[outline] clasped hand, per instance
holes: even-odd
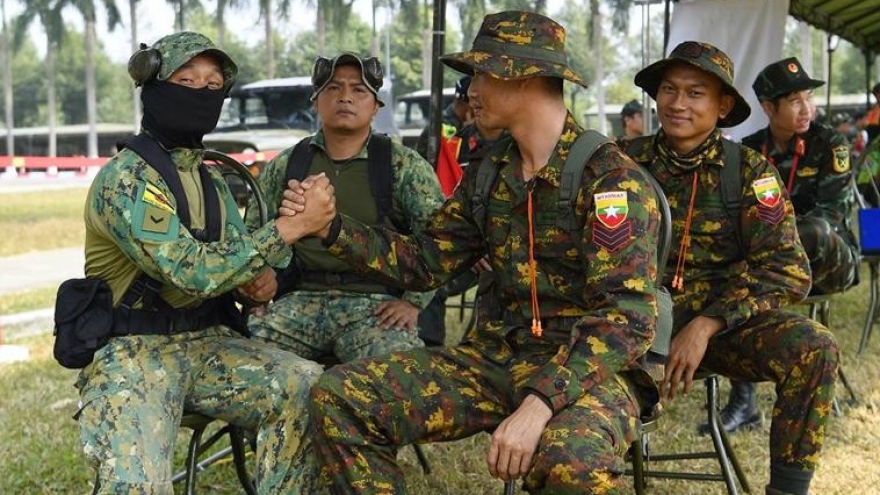
[[[336,214],[334,188],[325,174],[312,175],[301,181],[293,180],[289,181],[283,195],[282,203],[278,210],[278,216],[275,221],[277,227],[285,243],[292,244],[303,237],[313,235],[323,238],[328,234],[330,225]]]

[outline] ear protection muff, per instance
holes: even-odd
[[[136,86],[142,86],[154,80],[158,74],[161,66],[161,54],[157,49],[149,47],[145,44],[141,42],[140,49],[131,56],[128,63],[128,71],[130,76],[134,81]]]

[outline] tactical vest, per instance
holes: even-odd
[[[396,221],[392,214],[393,199],[394,170],[392,164],[392,141],[387,135],[373,133],[367,145],[368,177],[371,194],[375,202],[377,215],[376,225],[390,224],[396,231],[406,234],[410,233],[409,227]],[[296,257],[296,252],[294,248],[294,256],[287,268],[279,272],[277,298],[298,289],[304,284],[317,287],[353,289],[357,291],[387,293],[398,296],[402,294],[401,290],[382,285],[369,278],[350,272],[328,272],[308,270]],[[285,183],[291,180],[303,181],[309,173],[315,154],[310,137],[302,140],[295,145],[288,158],[285,176]]]
[[[159,294],[163,284],[142,272],[131,284],[121,299],[119,306],[114,309],[114,335],[148,334],[168,334],[199,330],[221,324],[226,325],[245,335],[247,330],[244,318],[236,305],[231,292],[206,300],[196,308],[173,308],[164,301]],[[118,149],[127,148],[139,155],[148,165],[159,173],[175,198],[178,216],[182,225],[189,230],[193,237],[202,242],[219,241],[222,233],[220,202],[218,192],[205,165],[199,165],[200,178],[205,200],[206,229],[202,230],[190,230],[191,220],[187,197],[175,166],[168,152],[161,147],[155,139],[144,133],[117,143]],[[141,308],[132,307],[141,300]]]

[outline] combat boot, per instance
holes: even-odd
[[[743,382],[731,380],[731,388],[727,404],[720,412],[721,425],[727,433],[732,433],[739,430],[750,430],[761,427],[761,414],[757,407],[756,384],[749,382]],[[700,434],[709,434],[709,424],[702,424],[699,429]]]

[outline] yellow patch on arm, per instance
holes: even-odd
[[[148,204],[175,214],[175,209],[166,195],[157,186],[147,183],[142,196],[143,201]]]

